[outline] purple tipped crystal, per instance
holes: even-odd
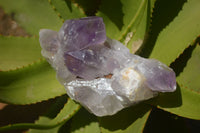
[[[147,82],[147,84],[151,90],[155,91],[164,92],[172,92],[176,90],[176,76],[172,69],[171,69],[165,65],[160,63],[161,62],[155,61],[155,64],[151,63],[151,65],[149,65],[149,72],[148,72],[144,75],[148,75]]]
[[[40,31],[40,42],[42,49],[42,55],[46,58],[56,71],[58,80],[65,86],[67,93],[71,98],[80,103],[91,112],[98,116],[112,115],[124,108],[144,100],[150,99],[160,92],[172,92],[176,90],[176,77],[174,71],[163,63],[153,59],[146,59],[130,53],[128,48],[118,41],[110,39],[106,37],[105,27],[102,18],[98,17],[87,17],[87,18],[68,20],[64,23],[59,32],[44,29]],[[109,78],[105,78],[105,75],[113,75]]]
[[[60,31],[59,36],[60,39],[62,44],[64,45],[65,51],[74,51],[83,49],[93,45],[101,44],[105,42],[106,38],[105,26],[103,22],[103,19],[99,17],[88,17],[86,18],[70,20],[66,20],[62,27]]]
[[[95,47],[90,47],[89,49],[85,49],[78,51],[70,52],[66,52],[64,55],[64,59],[65,63],[68,68],[68,70],[74,74],[75,75],[80,77],[84,79],[94,79],[98,77],[102,77],[105,75],[109,74],[110,73],[105,70],[107,69],[102,70],[103,66],[103,61],[105,57],[99,52],[103,51],[104,48],[102,44],[102,48],[100,45],[99,47],[97,46],[99,49],[97,50],[93,48]]]
[[[135,66],[138,71],[144,76],[146,80],[145,84],[153,91],[166,92],[172,92],[176,90],[176,76],[173,70],[164,64],[158,61],[159,60],[151,59],[147,59],[139,57],[140,56],[133,55],[133,59],[136,63],[137,62]]]
[[[68,70],[77,76],[78,76],[85,79],[93,79],[97,77],[101,77],[105,74],[109,74],[105,72],[99,72],[102,62],[102,60],[100,56],[100,52],[104,49],[104,41],[105,43],[107,36],[106,38],[105,26],[103,22],[103,19],[99,17],[88,17],[86,18],[70,20],[65,21],[60,31],[59,32],[59,38],[62,44],[63,44],[64,54],[64,58],[65,64],[68,68]],[[99,49],[95,48],[98,47]]]

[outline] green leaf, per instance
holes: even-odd
[[[82,9],[80,8],[75,4],[71,1],[69,0],[50,0],[51,3],[54,8],[55,6],[55,8],[59,15],[61,15],[61,16],[64,20],[69,19],[78,18],[85,17],[85,15],[83,11],[84,10],[80,10]]]
[[[40,119],[35,123],[37,124],[29,123],[22,123],[10,125],[2,127],[0,127],[0,131],[12,130],[21,129],[44,129],[49,129],[54,128],[54,130],[55,132],[56,127],[63,124],[69,120],[80,108],[80,106],[70,99],[68,99],[68,101],[64,106],[63,108],[56,117],[52,119],[50,118],[44,117],[40,117]],[[41,130],[31,130],[29,131],[33,133],[37,132],[41,132]],[[49,130],[49,131],[53,131],[53,130]]]
[[[156,0],[148,0],[148,3],[147,3],[142,17],[140,21],[136,27],[133,27],[136,29],[132,29],[133,32],[132,37],[129,42],[127,39],[129,39],[129,37],[127,34],[125,39],[124,41],[125,45],[130,49],[132,53],[135,53],[142,45],[146,34],[149,30],[151,21],[150,19],[153,11],[154,4]],[[128,43],[126,42],[127,40],[128,42]]]
[[[200,120],[200,106],[198,106],[200,102],[200,92],[199,94],[200,88],[199,89],[200,83],[198,79],[200,78],[200,69],[199,71],[200,65],[199,61],[200,59],[200,46],[198,45],[197,45],[192,54],[191,59],[189,59],[186,66],[183,71],[177,78],[178,86],[176,92],[170,93],[161,94],[160,96],[156,98],[151,101],[154,105],[158,105],[158,107],[166,111],[168,111],[177,115],[188,118]]]
[[[84,11],[87,16],[95,16],[96,13],[98,9],[101,2],[101,0],[94,0],[96,1],[92,0],[83,0],[85,1],[81,0],[75,0],[71,1],[77,3],[80,8],[83,8]]]
[[[40,117],[38,121],[37,120],[35,124],[45,125],[43,126],[50,125],[48,126],[53,127],[53,126],[55,127],[47,130],[32,129],[28,132],[31,133],[53,133],[58,132],[60,128],[61,128],[63,124],[67,122],[71,117],[75,115],[75,114],[80,108],[80,106],[70,99],[68,99],[68,101],[64,106],[62,110],[60,111],[56,117],[52,119],[51,117],[45,116]],[[63,98],[67,98],[66,96],[64,97],[62,97],[61,100],[59,99],[56,104],[60,104],[61,103],[58,103],[63,101]],[[55,108],[55,104],[52,108],[54,110],[48,113],[55,113],[55,111],[54,111],[56,107]]]
[[[45,28],[55,30],[59,30],[62,25],[62,21],[53,9],[49,3],[48,0],[19,0],[15,1],[11,0],[0,0],[0,4],[4,9],[7,12],[5,13],[14,14],[14,19],[29,33],[33,35],[38,35],[40,29]]]
[[[64,87],[57,81],[55,72],[46,61],[41,61],[25,68],[17,70],[5,72],[0,72],[0,100],[1,100],[8,103],[19,104],[27,104],[39,102],[43,100],[47,100],[51,98],[65,94],[66,94]]]
[[[145,37],[145,39],[142,45],[142,46],[138,52],[141,56],[148,58],[153,48],[157,38],[159,34],[170,22],[174,20],[174,19],[178,14],[182,8],[184,4],[187,0],[176,1],[172,0],[162,1],[164,0],[157,0],[154,5],[153,12],[151,16],[150,30],[148,32]]]
[[[182,73],[177,77],[177,81],[179,84],[181,88],[181,90],[187,94],[187,98],[183,96],[183,104],[187,102],[187,104],[189,105],[185,106],[185,110],[180,110],[180,114],[179,112],[175,114],[177,114],[186,117],[200,120],[200,113],[199,115],[200,109],[200,107],[196,105],[198,105],[200,101],[200,87],[199,89],[200,83],[198,79],[200,79],[200,69],[199,71],[200,65],[200,61],[199,63],[200,57],[200,47],[198,44],[195,49],[193,51],[191,58],[187,63],[187,64]]]
[[[148,117],[150,112],[151,107],[148,105],[141,103],[140,104],[127,108],[123,110],[116,114],[116,115],[99,118],[100,120],[100,125],[102,133],[137,133],[141,133],[142,132]]]
[[[138,1],[134,0],[135,1],[127,0],[102,0],[100,8],[98,14],[97,12],[97,16],[99,16],[103,17],[105,25],[106,25],[107,36],[114,39],[120,40],[120,41],[126,43],[124,44],[128,44],[128,47],[131,48],[133,43],[133,41],[140,41],[140,45],[142,43],[145,34],[148,29],[148,27],[150,23],[150,19],[149,19],[151,15],[152,5],[154,4],[155,0],[149,0],[151,1],[145,0]]]
[[[200,1],[198,0],[189,0],[189,1],[185,3],[182,10],[174,20],[159,34],[152,52],[150,56],[150,58],[155,58],[167,64],[168,65],[178,57],[184,50],[186,48],[193,42],[200,33],[200,25],[199,23],[200,19],[199,15],[200,9]]]
[[[177,81],[180,85],[182,87],[196,92],[200,94],[200,81],[199,83],[200,75],[200,46],[198,45],[197,45],[194,50],[192,54],[191,59],[188,61],[186,66],[181,74],[177,77]]]
[[[38,60],[42,58],[41,54],[41,49],[39,43],[38,38],[32,38],[14,37],[8,37],[0,36],[0,58],[0,70],[3,71],[7,71],[12,69],[20,68],[29,64],[32,64],[33,62]]]
[[[188,89],[181,87],[181,89],[178,85],[177,91],[172,93],[168,93],[162,94],[158,97],[149,102],[154,105],[155,105],[159,108],[177,115],[180,116],[188,118],[193,119],[199,120],[200,118],[200,107],[196,105],[198,105],[200,101],[200,95],[195,92],[192,91]]]
[[[98,122],[96,117],[92,114],[91,114],[86,110],[82,108],[76,115],[72,118],[71,129],[70,133],[100,133],[100,130]]]
[[[39,117],[39,119],[35,121],[35,124],[39,124],[43,125],[49,123],[56,117],[63,108],[66,103],[67,103],[68,99],[67,95],[62,95],[64,96],[61,96],[57,98],[54,101],[51,105],[51,106],[47,112],[43,115]],[[61,124],[59,124],[52,128],[46,129],[45,130],[41,129],[31,129],[27,132],[30,133],[54,133],[58,132],[63,125],[63,123]]]

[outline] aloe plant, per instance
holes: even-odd
[[[200,120],[200,108],[199,104],[200,100],[200,61],[200,48],[199,44],[200,26],[200,0],[177,1],[171,0],[166,1],[158,0],[98,0],[94,1],[90,0],[20,0],[16,1],[10,0],[0,0],[0,6],[9,14],[14,14],[14,18],[17,23],[26,30],[30,37],[0,36],[0,101],[10,104],[21,105],[27,105],[34,104],[53,99],[56,99],[47,113],[56,117],[47,117],[49,115],[39,116],[35,123],[17,123],[0,127],[0,131],[22,129],[30,129],[27,131],[31,133],[40,132],[64,132],[108,133],[113,132],[119,133],[142,132],[148,125],[147,118],[152,119],[152,108],[157,108],[175,114],[174,116],[187,118],[196,120]],[[76,103],[67,97],[64,87],[57,81],[55,72],[41,55],[41,51],[38,34],[40,29],[45,28],[51,29],[58,31],[66,19],[79,18],[88,16],[93,15],[102,17],[106,26],[107,36],[120,41],[126,45],[132,52],[148,58],[154,58],[159,60],[171,67],[175,70],[177,78],[177,91],[173,93],[169,93],[161,94],[155,98],[140,103],[136,105],[123,110],[114,116],[100,117],[96,117],[83,109],[80,110],[80,105]],[[55,111],[60,103],[62,108],[60,111]]]

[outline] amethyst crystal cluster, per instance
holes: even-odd
[[[56,71],[58,80],[65,86],[68,95],[73,99],[81,104],[91,112],[98,116],[112,115],[120,110],[133,104],[154,97],[159,92],[173,92],[176,88],[176,83],[175,74],[172,69],[171,69],[164,64],[154,59],[147,59],[131,54],[127,48],[117,40],[113,40],[107,37],[106,38],[105,26],[101,17],[88,17],[84,18],[65,21],[59,32],[45,29],[41,30],[39,34],[40,36],[40,42],[42,49],[42,54],[53,67]]]

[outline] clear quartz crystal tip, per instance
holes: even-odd
[[[60,83],[64,85],[68,95],[73,99],[78,102],[92,113],[98,116],[112,115],[124,108],[132,105],[141,101],[149,99],[155,96],[160,92],[172,92],[176,90],[176,76],[173,70],[164,64],[154,59],[146,59],[136,55],[131,54],[128,49],[123,44],[116,40],[111,39],[106,36],[105,26],[101,17],[86,17],[86,18],[67,20],[64,23],[59,32],[46,29],[42,29],[39,34],[40,38],[39,39],[42,49],[42,54],[57,72],[57,77]],[[109,78],[106,78],[106,75],[113,75]]]

